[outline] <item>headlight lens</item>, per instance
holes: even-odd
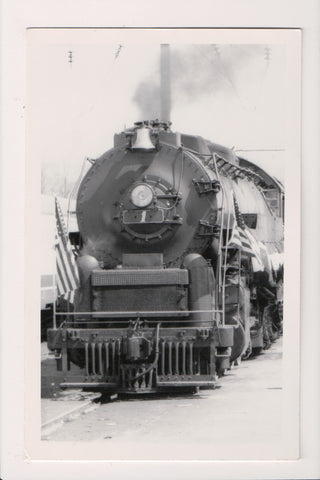
[[[142,184],[137,186],[132,190],[131,195],[131,200],[133,204],[137,207],[145,207],[149,205],[152,201],[153,199],[153,191],[151,187],[148,185]]]

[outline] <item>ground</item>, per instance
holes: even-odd
[[[210,390],[202,390],[197,394],[179,394],[145,396],[136,398],[120,398],[105,402],[103,398],[86,410],[86,413],[77,414],[49,430],[43,430],[43,440],[66,441],[108,441],[108,444],[160,445],[167,444],[188,446],[192,444],[219,447],[219,452],[223,446],[237,445],[237,452],[241,451],[240,445],[252,445],[263,454],[267,445],[276,445],[281,439],[282,369],[282,339],[280,339],[266,352],[254,359],[242,362],[239,367],[235,367],[219,380],[217,388]]]

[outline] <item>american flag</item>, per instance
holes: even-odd
[[[252,244],[247,233],[246,229],[243,229],[237,225],[237,222],[234,222],[230,239],[229,240],[227,246],[230,248],[240,248],[243,255],[252,256],[256,255],[256,253],[253,248]]]
[[[235,221],[233,226],[231,236],[228,242],[228,244],[227,246],[231,248],[242,248],[242,244],[240,234],[240,230],[237,225],[237,222]]]
[[[55,203],[56,225],[57,228],[55,250],[56,248],[56,265],[57,273],[56,277],[57,289],[57,293],[58,297],[63,297],[71,303],[74,301],[74,292],[79,286],[79,276],[74,253],[70,242],[68,238],[67,232],[64,221],[62,212],[57,198],[55,198]]]
[[[253,249],[249,238],[246,231],[246,226],[242,216],[240,212],[238,203],[236,198],[234,194],[233,198],[234,202],[234,206],[235,220],[232,230],[231,237],[228,242],[228,247],[239,248],[241,249],[242,254],[249,256],[254,256],[255,254]]]
[[[260,257],[260,249],[255,239],[251,233],[248,229],[244,221],[236,198],[234,194],[234,210],[236,219],[233,226],[231,236],[228,242],[228,247],[233,248],[240,248],[242,255],[248,256],[252,258],[252,262],[254,271],[259,271],[264,269],[263,264]]]

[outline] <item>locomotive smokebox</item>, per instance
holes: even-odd
[[[81,236],[86,254],[95,258],[107,268],[114,268],[122,263],[122,254],[163,253],[163,266],[180,267],[184,257],[188,252],[203,253],[212,241],[215,232],[218,212],[217,205],[216,174],[204,166],[201,161],[177,144],[177,136],[168,130],[168,124],[163,129],[162,124],[157,126],[141,125],[133,129],[132,144],[128,140],[126,131],[117,140],[115,149],[109,151],[96,160],[79,187],[77,202],[77,218]],[[143,137],[134,136],[143,131]],[[148,150],[151,144],[154,150]],[[150,133],[150,138],[144,137]],[[158,142],[159,148],[153,142]]]

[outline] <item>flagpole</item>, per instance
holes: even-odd
[[[68,292],[67,301],[67,313],[68,311],[67,319],[68,323],[70,320],[70,314],[69,316],[70,310],[70,304],[69,295],[70,295]]]
[[[238,319],[240,322],[240,297],[241,279],[241,250],[239,247],[238,252],[238,300],[237,313]],[[249,315],[250,317],[250,313],[249,311]]]
[[[79,276],[76,261],[72,247],[64,221],[63,214],[57,198],[55,196],[55,208],[57,232],[56,253],[56,280],[57,298],[63,297],[66,302],[66,320],[70,322],[70,296],[79,286]]]
[[[215,173],[217,178],[220,183],[221,187],[222,198],[220,214],[220,233],[219,238],[218,253],[216,269],[216,277],[217,281],[216,283],[215,298],[216,308],[222,305],[221,315],[219,315],[219,323],[222,323],[223,326],[225,322],[225,315],[223,302],[222,298],[223,294],[222,287],[222,271],[221,273],[223,257],[222,259],[223,243],[223,237],[224,219],[225,199],[226,195],[223,184],[221,181],[216,161],[216,156],[214,153],[212,156],[214,168]]]
[[[57,291],[56,276],[57,275],[53,274],[54,295],[53,296],[53,328],[55,329],[57,328],[56,315],[56,303]]]

